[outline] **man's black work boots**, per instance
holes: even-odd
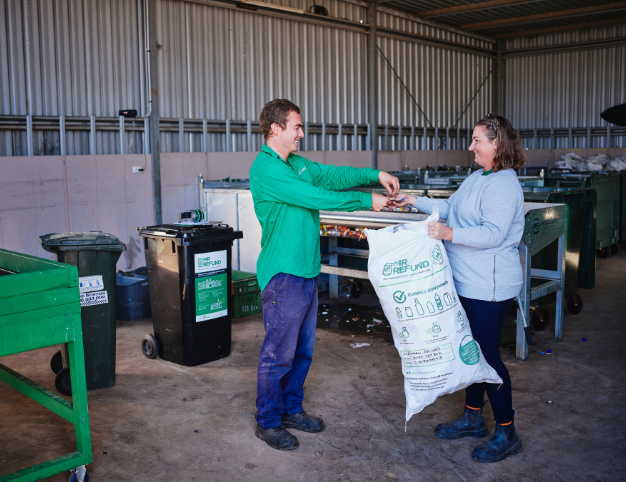
[[[326,426],[321,418],[308,415],[305,411],[303,411],[297,414],[289,415],[284,414],[281,416],[282,422],[284,427],[311,433],[317,433],[323,431]]]
[[[287,431],[283,425],[273,428],[263,429],[258,423],[254,434],[260,439],[266,442],[271,447],[278,450],[293,450],[299,447],[299,443],[296,437]]]
[[[448,439],[457,439],[469,436],[476,438],[484,437],[489,433],[483,417],[483,409],[475,410],[464,406],[464,411],[461,417],[450,422],[440,424],[436,427],[435,432],[438,437]]]

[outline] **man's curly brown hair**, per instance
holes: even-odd
[[[495,116],[490,114],[485,118],[476,123],[476,126],[483,126],[485,135],[490,141],[497,139],[496,148],[496,152],[494,160],[493,171],[496,172],[503,169],[519,169],[526,164],[526,156],[518,134],[509,121],[501,116]]]
[[[275,99],[265,104],[260,114],[259,123],[264,137],[266,141],[272,135],[271,130],[271,126],[275,123],[279,125],[282,129],[286,128],[287,119],[290,113],[293,112],[300,114],[300,110],[297,105],[286,99]]]

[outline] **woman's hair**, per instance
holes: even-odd
[[[300,114],[300,110],[297,105],[286,99],[275,99],[265,104],[260,114],[259,123],[264,137],[266,141],[272,135],[271,126],[275,123],[279,125],[282,129],[286,128],[287,119],[290,113],[293,112]]]
[[[476,123],[476,126],[483,126],[485,135],[490,141],[496,140],[496,152],[494,160],[493,171],[496,172],[503,169],[519,169],[526,164],[526,157],[518,134],[509,121],[501,116],[495,116],[489,113],[486,118]]]

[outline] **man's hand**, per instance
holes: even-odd
[[[391,200],[381,194],[373,193],[372,196],[372,210],[376,212],[382,211],[386,207],[392,208],[392,204]]]
[[[395,207],[403,207],[409,205],[414,205],[416,201],[416,197],[411,195],[399,194],[398,193],[393,201],[394,208]]]
[[[399,190],[400,187],[398,178],[387,173],[388,172],[380,171],[379,176],[379,181],[382,186],[387,190],[390,196],[395,196]]]
[[[453,241],[453,228],[450,228],[440,222],[428,222],[428,233],[430,238],[440,240]]]

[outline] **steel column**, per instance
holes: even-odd
[[[90,154],[95,156],[96,152],[96,125],[95,116],[90,116]]]
[[[342,125],[340,122],[338,125],[337,148],[337,151],[341,151],[343,146],[342,145]]]
[[[156,34],[156,0],[148,0],[149,47],[150,68],[151,98],[150,127],[150,139],[152,167],[153,199],[153,208],[154,222],[158,225],[162,224],[162,207],[161,184],[160,155],[160,140],[158,90],[158,58]]]
[[[65,121],[65,117],[66,116],[62,115],[59,117],[60,139],[60,155],[64,156],[65,154],[66,156],[66,136]]]
[[[371,167],[376,169],[378,165],[377,152],[378,148],[377,143],[377,138],[378,114],[377,110],[378,82],[377,74],[378,66],[376,4],[373,2],[368,4],[367,19],[369,27],[368,42],[368,115],[371,126],[370,146],[371,152]]]
[[[207,120],[203,118],[202,124],[203,122],[202,129],[202,152],[208,152],[207,147]]]
[[[226,134],[225,151],[227,152],[231,152],[231,131],[230,120],[226,118]]]
[[[252,129],[250,120],[248,120],[247,123],[247,151],[250,152],[252,151],[252,136],[251,129]]]
[[[27,140],[27,155],[29,156],[33,156],[33,131],[32,116],[27,114],[26,118]]]
[[[119,124],[120,146],[120,154],[125,154],[125,145],[124,141],[125,133],[125,117],[123,116],[119,116]]]

